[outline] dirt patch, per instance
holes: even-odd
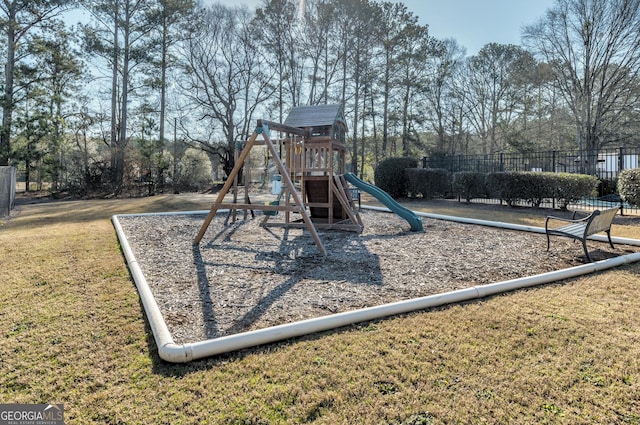
[[[310,318],[532,275],[583,264],[585,260],[581,245],[566,238],[553,238],[550,252],[546,252],[546,237],[541,234],[513,231],[423,218],[424,233],[410,232],[408,224],[394,214],[363,211],[364,231],[360,234],[337,231],[318,231],[329,255],[322,257],[308,232],[299,229],[265,228],[259,226],[260,220],[237,221],[225,227],[223,216],[214,219],[199,246],[191,245],[204,219],[203,215],[180,215],[121,217],[120,222],[176,343],[193,342]],[[613,250],[606,243],[589,242],[590,251],[595,261],[632,252],[635,248],[619,245]]]

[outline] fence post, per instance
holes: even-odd
[[[618,174],[622,171],[624,170],[624,147],[620,146],[622,147],[619,147],[618,160]]]
[[[552,172],[555,173],[556,173],[556,150],[553,150],[552,153]],[[556,206],[556,202],[555,192],[554,195],[552,198],[552,209],[554,209],[555,211]]]
[[[427,157],[425,156],[423,156],[422,161],[422,168],[424,169],[428,167],[426,167],[427,161]]]
[[[616,181],[617,183],[617,178],[620,172],[624,171],[624,147],[620,145],[619,149],[618,158],[618,175],[616,175]],[[620,199],[620,212],[623,217],[624,215],[624,203],[618,192],[618,196]],[[617,186],[616,188],[616,193],[617,191]]]

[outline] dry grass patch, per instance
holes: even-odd
[[[640,264],[483,300],[360,325],[184,365],[168,365],[158,359],[156,348],[108,218],[114,213],[201,209],[209,203],[180,197],[164,196],[139,200],[90,201],[23,206],[19,214],[0,227],[0,269],[4,275],[0,295],[0,401],[5,402],[64,402],[68,424],[203,424],[281,424],[298,423],[337,424],[481,423],[640,424],[640,330],[637,318],[640,314]]]

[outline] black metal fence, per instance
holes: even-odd
[[[602,149],[598,151],[577,150],[569,151],[546,151],[527,153],[500,153],[484,155],[439,155],[423,157],[422,162],[423,168],[441,168],[452,172],[467,171],[488,173],[506,171],[536,171],[577,173],[593,175],[597,176],[602,182],[598,189],[598,198],[583,199],[576,207],[585,209],[604,208],[614,205],[621,205],[624,213],[640,213],[640,208],[623,203],[618,195],[616,186],[619,173],[624,170],[639,167],[640,153],[640,148],[619,147],[612,149]],[[499,200],[486,199],[482,202],[499,202]]]

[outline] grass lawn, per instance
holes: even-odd
[[[109,218],[117,213],[206,209],[209,203],[192,196],[165,195],[148,198],[45,203],[19,206],[19,213],[0,227],[0,403],[64,403],[66,424],[297,424],[468,424],[473,423],[640,424],[640,264],[635,264],[605,272],[471,302],[391,318],[185,364],[168,364],[159,360],[152,336]],[[452,203],[425,204],[423,211],[542,226],[543,216],[523,209],[494,211]],[[613,236],[640,238],[638,225],[613,226]]]

